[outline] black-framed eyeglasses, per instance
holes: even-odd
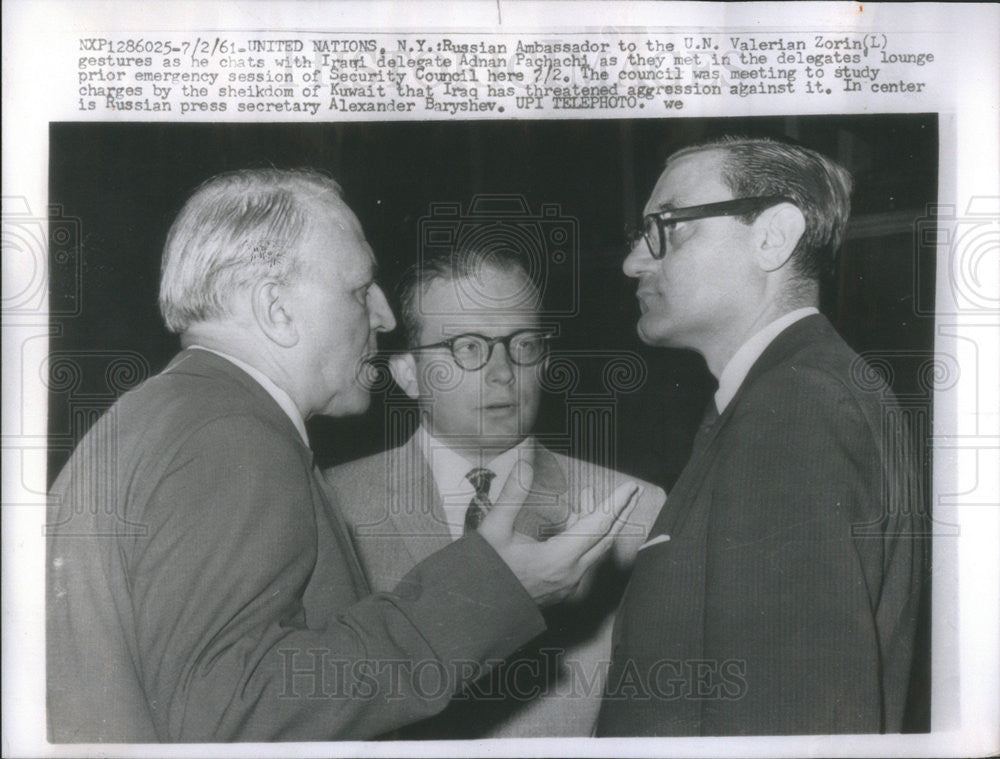
[[[539,363],[547,353],[549,340],[554,336],[550,331],[534,329],[523,329],[502,337],[489,337],[475,333],[464,333],[437,343],[419,346],[408,349],[414,351],[441,348],[448,348],[457,365],[467,371],[478,371],[490,361],[494,347],[499,344],[503,345],[512,363],[519,366],[530,366]]]
[[[651,255],[656,260],[662,259],[666,252],[666,233],[669,227],[679,222],[725,216],[737,216],[760,211],[783,202],[795,203],[785,196],[761,196],[736,199],[688,207],[659,211],[646,215],[643,220],[643,235]]]

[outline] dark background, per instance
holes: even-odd
[[[628,227],[632,229],[669,153],[693,142],[724,134],[771,136],[800,142],[837,160],[855,175],[852,221],[835,276],[823,285],[821,309],[856,351],[868,354],[889,378],[897,395],[930,430],[931,398],[923,368],[933,355],[934,257],[921,247],[916,230],[937,197],[938,135],[936,114],[640,120],[394,122],[303,125],[288,124],[60,123],[50,125],[50,243],[49,482],[53,481],[77,441],[118,395],[164,367],[178,348],[177,338],[164,330],[156,305],[160,255],[169,225],[193,188],[217,172],[246,167],[317,167],[338,179],[380,262],[380,280],[390,295],[399,275],[418,256],[420,226],[435,203],[459,203],[467,215],[455,223],[468,229],[481,222],[467,213],[474,195],[515,194],[537,215],[544,204],[558,204],[560,219],[576,219],[580,284],[577,315],[551,319],[560,332],[555,352],[575,359],[580,379],[572,393],[550,396],[543,405],[538,429],[581,457],[595,459],[669,488],[685,463],[693,434],[715,384],[700,357],[688,351],[647,348],[636,337],[635,285],[621,273]],[[307,427],[319,464],[329,465],[372,453],[386,446],[391,413],[406,401],[392,384],[374,395],[370,412],[354,419],[312,419]],[[602,374],[606,365],[585,353],[629,351],[642,359],[646,381],[633,391],[609,393]],[[606,446],[592,446],[584,436],[567,435],[567,409],[580,399],[604,409]],[[928,641],[914,683],[915,709],[909,729],[928,730]],[[549,301],[564,303],[573,282],[554,272],[547,283]],[[930,452],[924,452],[925,481],[929,482]]]

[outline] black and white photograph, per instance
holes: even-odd
[[[245,50],[221,36],[193,41],[184,74],[113,74],[114,38],[79,37],[76,110],[130,104],[137,114],[75,118],[65,107],[44,122],[44,207],[4,177],[4,319],[19,359],[5,374],[5,469],[21,478],[17,499],[5,474],[4,514],[30,515],[31,587],[31,640],[16,638],[38,667],[5,678],[5,703],[30,690],[32,745],[55,755],[133,755],[133,748],[228,756],[242,746],[256,755],[451,755],[674,755],[704,753],[924,754],[965,722],[996,683],[996,647],[983,644],[982,688],[969,683],[962,648],[972,599],[965,577],[990,535],[959,507],[967,502],[991,519],[995,415],[984,400],[994,353],[997,198],[957,194],[963,158],[955,112],[943,107],[840,108],[753,108],[753,100],[826,85],[817,61],[850,93],[855,80],[898,99],[936,86],[828,64],[851,56],[853,38],[811,34],[808,55],[795,37],[730,36],[733,111],[643,114],[641,105],[680,111],[696,99],[671,80],[715,65],[709,36],[616,36],[607,30],[510,46],[416,39],[397,65],[352,27],[311,57],[358,91],[332,84],[321,115],[308,114],[308,91],[281,101],[282,74],[243,71],[274,52],[295,62],[302,28]],[[900,53],[876,32],[858,38],[894,65],[920,70],[934,54]],[[431,118],[359,115],[362,104],[390,104],[451,111]],[[257,89],[198,94],[216,68]],[[126,87],[131,78],[163,82],[160,103]],[[685,100],[646,97],[629,70]],[[575,69],[566,86],[549,83],[553,59]],[[354,47],[380,62],[366,70],[349,63]],[[516,78],[544,57],[533,89]],[[510,81],[498,113],[479,112]],[[37,250],[45,255],[33,274],[21,265]],[[472,85],[446,56],[466,61]],[[489,89],[474,77],[492,64]],[[5,527],[4,558],[16,549]]]
[[[79,223],[83,238],[67,240],[80,270],[101,270],[79,293],[52,291],[51,304],[78,297],[83,309],[61,321],[50,351],[50,436],[54,500],[49,524],[48,649],[50,730],[57,740],[187,741],[794,734],[928,730],[928,452],[908,441],[909,428],[932,423],[926,373],[933,370],[933,314],[915,315],[934,285],[935,257],[914,258],[911,232],[936,195],[937,125],[935,115],[479,124],[247,125],[53,124],[50,199]],[[609,516],[630,507],[625,526],[589,522],[568,577],[532,577],[536,560],[505,551],[550,547],[582,510]],[[513,522],[489,532],[488,511],[506,501]],[[642,489],[625,504],[611,491],[628,480]],[[492,555],[469,534],[483,527]]]

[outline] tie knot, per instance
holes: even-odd
[[[491,483],[495,476],[495,472],[485,468],[473,468],[466,476],[473,486],[475,490],[477,497],[484,498],[488,496]]]

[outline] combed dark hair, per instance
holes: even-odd
[[[407,348],[418,344],[421,330],[420,310],[422,297],[433,282],[439,280],[451,282],[461,279],[478,280],[486,269],[503,272],[516,272],[522,274],[529,284],[531,304],[534,309],[540,306],[540,288],[521,255],[510,249],[500,248],[486,249],[474,246],[466,246],[454,251],[435,253],[427,256],[407,269],[403,274],[396,289],[399,305],[400,321]]]
[[[312,169],[290,170],[267,168],[227,172],[210,178],[194,191],[173,223],[167,236],[161,266],[159,305],[167,327],[174,332],[184,332],[192,323],[225,315],[232,294],[269,276],[286,283],[297,273],[299,267],[295,247],[307,225],[310,212],[307,205],[316,200],[342,197],[339,185],[326,175]]]
[[[671,155],[667,160],[668,165],[678,158],[697,152],[719,150],[724,153],[723,178],[735,198],[778,195],[790,198],[805,216],[805,230],[792,254],[793,269],[800,277],[815,281],[831,273],[843,238],[850,210],[851,176],[846,169],[814,150],[766,138],[728,136],[690,146]],[[752,213],[740,219],[746,223],[752,222],[759,213]]]

